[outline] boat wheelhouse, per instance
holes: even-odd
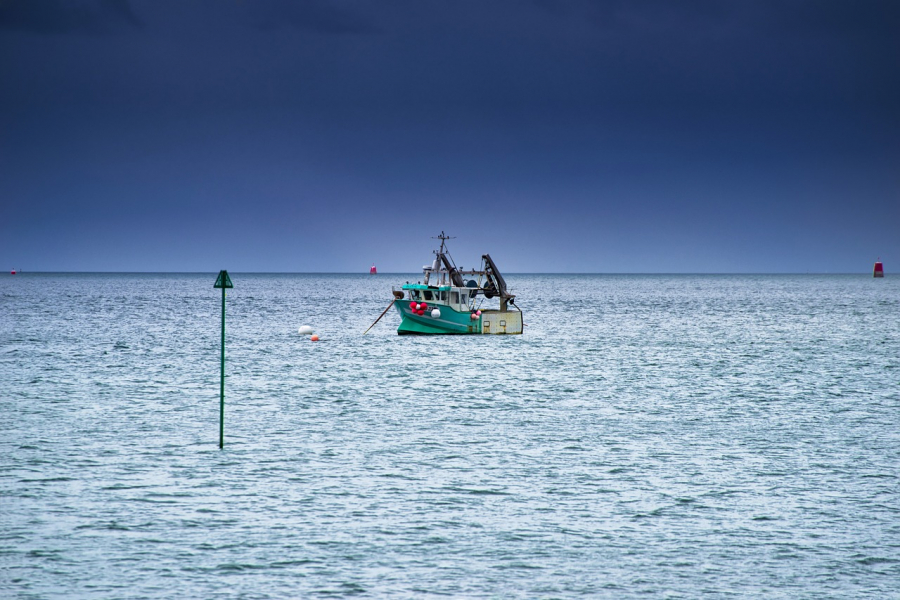
[[[441,243],[432,265],[423,267],[423,282],[403,284],[399,289],[393,288],[394,304],[402,318],[397,334],[521,334],[523,330],[522,312],[515,304],[515,295],[508,293],[505,281],[488,253],[483,255],[481,268],[477,270],[464,270],[457,268],[446,247],[446,240],[451,239],[442,232],[437,238]],[[485,302],[494,298],[499,298],[499,308],[485,307]]]

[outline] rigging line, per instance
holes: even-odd
[[[392,306],[395,303],[396,299],[394,299],[381,314],[363,334],[364,336],[370,330],[374,327],[374,326],[387,312]]]

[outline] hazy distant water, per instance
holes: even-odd
[[[214,275],[26,275],[0,276],[0,598],[522,597],[636,597],[899,598],[900,575],[900,278],[857,276],[507,276],[526,314],[524,336],[398,337],[393,310],[366,336],[360,335],[389,302],[391,286],[415,275],[236,275],[228,300],[225,451],[217,449],[220,297]],[[313,325],[324,340],[315,344],[295,332],[303,324]]]

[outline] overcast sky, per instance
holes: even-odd
[[[458,236],[449,246],[457,262],[469,268],[487,251],[506,272],[868,272],[879,255],[887,271],[900,270],[900,1],[888,1],[450,0],[311,1],[215,0],[0,0],[0,267],[39,271],[152,271],[365,272],[374,261],[382,272],[413,272],[427,262],[439,231]]]

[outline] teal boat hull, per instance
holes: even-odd
[[[398,329],[398,335],[422,335],[445,334],[456,335],[481,333],[481,318],[472,319],[471,312],[460,312],[446,305],[434,304],[430,305],[423,315],[415,314],[409,306],[409,302],[399,301],[394,304],[401,317],[401,323]],[[431,316],[431,311],[435,308],[439,309],[440,317],[436,318]]]

